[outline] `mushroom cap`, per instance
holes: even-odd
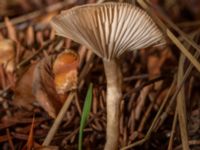
[[[57,34],[61,36],[69,38],[83,45],[92,50],[99,56],[105,59],[109,60],[119,56],[128,50],[136,50],[141,48],[145,48],[150,46],[161,45],[165,43],[164,36],[154,22],[145,11],[133,5],[127,3],[107,2],[109,3],[95,4],[88,4],[80,6],[75,7],[61,12],[61,14],[57,16],[52,19],[52,24],[55,29]]]

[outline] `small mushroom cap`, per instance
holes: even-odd
[[[123,3],[107,2],[109,3],[95,4],[88,4],[80,6],[75,7],[71,9],[63,11],[60,15],[57,16],[52,19],[52,24],[55,29],[57,34],[61,36],[69,38],[85,46],[94,51],[97,55],[101,57],[109,60],[119,56],[128,50],[136,50],[141,48],[145,48],[150,46],[161,45],[165,43],[164,37],[156,25],[146,12],[135,6],[127,3]]]
[[[55,60],[53,64],[54,81],[57,93],[59,94],[63,94],[67,92],[77,88],[77,83],[78,81],[77,76],[78,72],[77,70],[79,62],[79,58],[77,53],[76,53],[71,50],[65,50],[65,51],[59,54]]]

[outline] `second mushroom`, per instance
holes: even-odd
[[[52,24],[56,31],[58,35],[66,37],[86,46],[90,49],[100,57],[102,58],[104,66],[107,83],[107,95],[106,99],[107,111],[107,116],[106,141],[105,150],[114,150],[118,149],[119,125],[119,111],[120,101],[122,97],[122,92],[121,88],[122,82],[122,74],[118,65],[117,60],[121,54],[129,50],[135,50],[152,46],[164,44],[165,40],[163,35],[158,28],[151,18],[148,16],[146,12],[137,7],[130,4],[125,3],[121,3],[109,2],[110,3],[94,4],[89,4],[75,7],[71,9],[61,12],[61,14],[53,18]]]

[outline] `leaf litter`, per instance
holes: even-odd
[[[105,102],[106,83],[101,60],[91,53],[87,48],[68,39],[59,39],[49,24],[49,19],[60,11],[85,2],[76,0],[68,2],[57,0],[34,1],[20,0],[14,0],[13,3],[3,3],[0,18],[0,113],[1,120],[0,125],[1,132],[0,137],[0,145],[1,149],[23,149],[25,145],[29,148],[42,149],[78,149],[78,136],[83,105],[89,84],[93,82],[93,98],[87,126],[84,128],[83,149],[103,149],[105,143],[106,113]],[[190,62],[194,64],[198,70],[198,59],[195,48],[198,48],[199,40],[199,30],[196,24],[200,17],[198,11],[199,5],[193,0],[189,3],[185,0],[178,3],[178,1],[166,0],[162,2],[160,0],[152,1],[145,0],[144,3],[159,7],[162,11],[166,12],[167,16],[174,24],[171,24],[165,17],[165,25],[172,33],[166,32],[172,41],[169,40],[167,46],[162,48],[150,48],[123,55],[120,62],[123,72],[124,80],[126,81],[123,85],[123,98],[121,103],[119,148],[136,147],[136,149],[180,149],[188,147],[195,150],[200,148],[200,123],[199,82],[199,71],[193,68],[187,73],[187,69],[191,67]],[[67,108],[60,120],[60,124],[49,143],[45,146],[41,144],[46,140],[48,133],[63,104],[68,100]],[[55,60],[67,49],[77,56],[63,59],[70,63],[70,59],[76,63],[68,65],[63,65],[60,70],[55,71]],[[153,7],[149,10],[162,19],[163,15],[160,10]],[[184,86],[176,101],[173,100],[174,94],[180,88],[177,86]],[[180,63],[182,52],[178,48],[183,48],[187,59]],[[173,42],[177,43],[176,39],[180,40],[183,45],[176,47]],[[182,115],[184,119],[176,118],[176,107],[181,107],[177,110],[178,116]],[[186,79],[180,76],[180,66],[183,70],[182,76],[188,74]],[[69,80],[68,85],[62,85],[64,80]],[[43,13],[40,8],[46,8],[47,13]],[[75,92],[73,99],[69,99],[71,93]],[[180,125],[180,121],[185,121],[184,126]],[[187,140],[187,143],[182,144],[182,140]],[[96,2],[87,0],[87,3]],[[13,9],[17,12],[14,16]],[[191,55],[187,57],[188,51]],[[176,30],[178,26],[181,30]],[[78,61],[75,57],[79,56]],[[21,11],[18,10],[20,5]],[[125,2],[133,2],[129,0]],[[138,1],[137,5],[141,5]]]

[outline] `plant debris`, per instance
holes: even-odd
[[[11,149],[19,150],[28,149],[44,150],[47,149],[54,150],[61,149],[74,150],[78,149],[78,139],[81,119],[85,97],[90,83],[93,84],[91,109],[87,123],[83,131],[84,133],[82,144],[82,149],[95,149],[99,150],[103,149],[106,141],[106,80],[104,72],[102,60],[95,55],[86,47],[71,40],[58,37],[50,24],[51,18],[63,10],[79,5],[87,3],[95,3],[95,0],[14,0],[10,1],[0,0],[0,131],[0,149],[4,150]],[[119,62],[123,75],[122,98],[120,103],[119,140],[118,149],[135,149],[149,150],[153,149],[160,150],[170,149],[177,150],[183,149],[200,150],[200,95],[199,90],[200,86],[199,59],[199,45],[200,5],[199,0],[118,0],[121,2],[127,2],[142,8],[149,13],[166,36],[167,41],[167,45],[162,47],[151,47],[127,53],[122,55]],[[65,111],[60,115],[60,111],[65,105]],[[51,140],[47,139],[51,130]],[[58,125],[55,129],[55,121]]]

